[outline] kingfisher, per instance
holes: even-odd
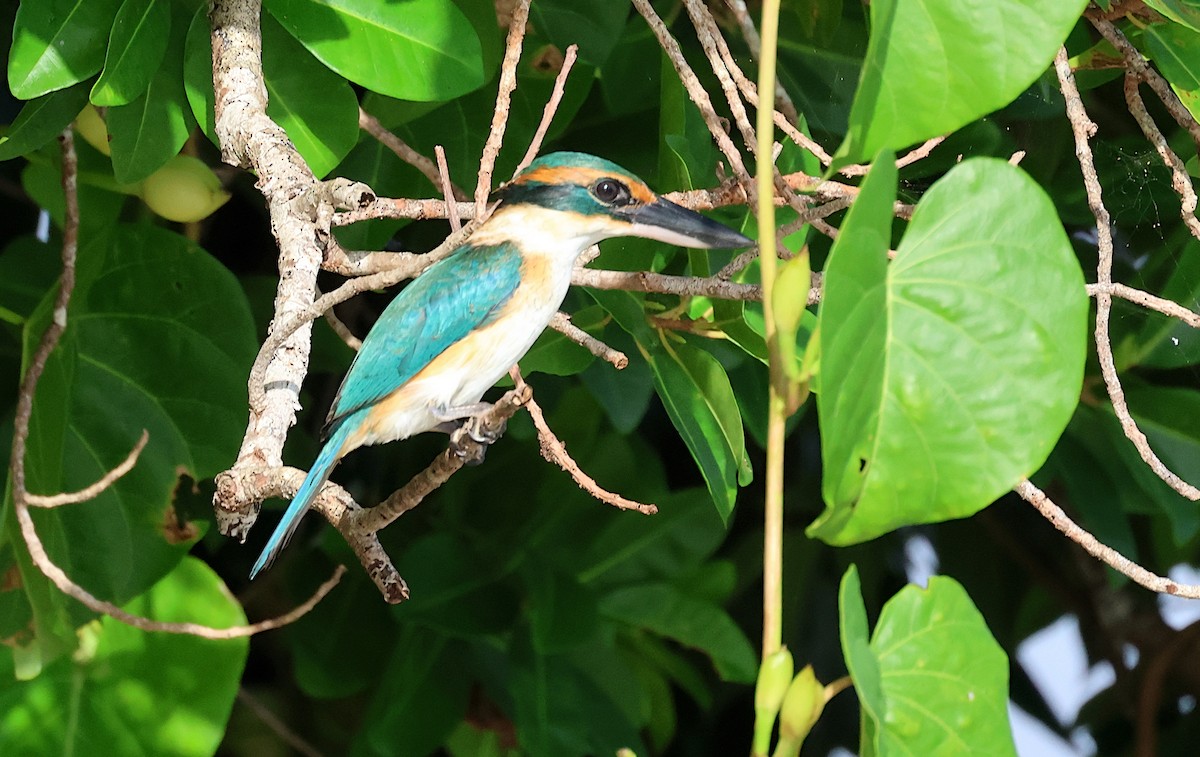
[[[334,400],[322,434],[324,445],[251,571],[252,579],[270,564],[286,544],[339,460],[355,448],[403,439],[425,431],[454,431],[462,422],[489,409],[482,396],[524,356],[564,301],[579,256],[598,241],[621,236],[641,237],[692,248],[735,248],[754,244],[746,236],[658,196],[636,175],[607,160],[578,152],[557,152],[541,157],[494,193],[495,210],[464,244],[426,270],[393,299],[366,336]]]

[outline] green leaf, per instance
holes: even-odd
[[[307,695],[316,699],[334,699],[357,695],[379,680],[381,659],[388,655],[395,644],[397,629],[386,604],[379,600],[379,591],[363,572],[347,575],[333,592],[297,622],[287,627],[286,631],[294,665],[295,681]],[[339,644],[334,640],[354,638],[355,644]]]
[[[863,490],[859,475],[867,463],[866,437],[879,414],[878,403],[884,389],[887,330],[869,322],[874,315],[886,309],[887,252],[890,247],[893,205],[897,186],[897,171],[893,154],[881,152],[876,159],[842,225],[826,266],[818,330],[822,363],[817,404],[821,421],[824,495],[827,504],[855,501]],[[831,514],[829,509],[813,526],[810,534]],[[845,383],[853,377],[853,387]],[[863,445],[856,456],[856,445]]]
[[[215,129],[215,113],[214,109],[215,97],[213,86],[211,36],[210,24],[207,13],[204,8],[199,8],[192,17],[186,33],[184,49],[184,64],[183,79],[185,94],[195,120],[203,132],[214,144],[218,144]]]
[[[659,110],[659,131],[661,142],[659,149],[658,178],[660,191],[675,190],[689,190],[708,185],[715,172],[717,152],[710,134],[701,114],[689,97],[667,57],[661,54],[656,62],[660,69],[661,93],[658,98],[661,102]],[[689,254],[706,255],[703,250]]]
[[[581,649],[576,655],[541,655],[534,649],[530,634],[522,627],[513,637],[504,661],[507,671],[503,690],[487,692],[489,696],[512,701],[510,713],[524,755],[615,754],[619,748],[627,747],[646,753],[637,732],[641,723],[632,722],[621,705],[638,692],[625,664],[610,646],[595,645]],[[605,686],[604,673],[610,678],[624,679],[616,692]],[[596,671],[598,661],[603,661],[603,670]]]
[[[0,138],[0,162],[28,154],[50,142],[70,124],[87,103],[87,89],[85,85],[78,85],[50,93],[26,103],[4,136]]]
[[[1165,77],[1175,86],[1188,90],[1200,89],[1200,51],[1195,47],[1200,40],[1199,32],[1178,24],[1166,23],[1147,25],[1143,31],[1143,37],[1156,64]]]
[[[0,313],[6,314],[0,318],[20,325],[30,315],[49,289],[56,281],[61,269],[59,250],[29,235],[16,238],[0,252]]]
[[[1010,103],[1044,72],[1082,12],[1087,0],[1066,0],[1048,5],[1041,0],[1012,0],[1002,4],[968,5],[955,0],[883,0],[870,3],[871,35],[862,75],[851,111],[849,131],[837,154],[834,167],[868,158],[883,147],[897,149],[925,139],[951,132]]]
[[[95,499],[69,507],[33,512],[38,531],[56,563],[94,594],[121,603],[139,594],[177,565],[187,548],[163,529],[175,523],[173,496],[181,473],[200,481],[227,467],[245,428],[244,373],[256,350],[254,331],[242,291],[227,269],[181,236],[150,226],[125,226],[97,236],[80,250],[78,280],[63,340],[50,358],[34,404],[27,464],[29,487],[35,493],[69,492],[89,485],[124,458],[144,428],[150,437],[136,467]],[[27,356],[51,316],[53,293],[49,293],[24,330]],[[34,593],[47,584],[40,572],[22,572],[26,590]],[[71,604],[79,620],[87,617],[80,606]]]
[[[745,449],[744,432],[735,396],[723,367],[711,354],[687,344],[667,342],[665,336],[655,333],[646,323],[640,300],[629,292],[589,290],[593,297],[612,314],[618,323],[633,336],[653,375],[655,387],[672,421],[701,470],[718,511],[727,520],[733,509],[738,483],[747,484],[753,476]]]
[[[839,589],[839,623],[841,644],[844,658],[862,709],[862,719],[860,753],[864,755],[876,755],[883,754],[879,741],[879,731],[885,721],[887,701],[884,696],[879,662],[870,648],[868,619],[862,597],[861,583],[856,566],[852,564],[843,576]]]
[[[443,0],[407,0],[403,3],[380,3],[373,0],[266,0],[267,10],[321,62],[346,78],[373,91],[396,98],[421,101],[448,100],[480,87],[485,81],[480,41],[470,21],[454,4]]]
[[[656,582],[625,587],[611,592],[600,599],[600,613],[610,618],[651,631],[703,652],[710,657],[717,672],[724,680],[742,683],[754,682],[757,674],[758,664],[755,651],[739,627],[720,606],[685,594],[672,584]]]
[[[179,152],[194,125],[189,111],[184,88],[182,62],[187,19],[178,13],[172,22],[169,44],[162,65],[156,70],[145,91],[129,103],[108,109],[107,118],[114,175],[118,182],[131,184],[146,178]]]
[[[472,682],[471,657],[466,644],[413,624],[405,624],[393,652],[384,663],[380,684],[371,699],[364,717],[365,727],[359,732],[355,754],[399,755],[423,755],[432,752],[447,738],[466,712]]]
[[[396,134],[422,154],[433,155],[435,144],[444,146],[451,178],[469,191],[476,179],[479,157],[489,133],[491,116],[495,103],[495,92],[485,87],[414,118],[404,117],[403,123],[393,122]],[[518,86],[513,94],[505,140],[506,145],[527,145],[542,117],[544,106],[553,88],[556,71],[541,69],[534,65],[533,56],[525,55],[517,67]],[[550,141],[563,131],[583,105],[594,80],[594,69],[579,62],[573,69],[547,137]],[[496,163],[495,183],[509,178],[524,152],[523,148],[503,150]],[[397,116],[399,111],[413,112],[412,106],[377,97],[369,97],[367,109],[382,120],[390,113]],[[526,47],[531,50],[538,44],[536,37],[526,37]]]
[[[96,73],[102,66],[107,38],[119,0],[26,0],[20,3],[17,11],[8,63],[8,85],[13,95],[19,99],[32,99],[80,82]]]
[[[1184,25],[1196,31],[1200,31],[1200,3],[1195,0],[1145,0],[1145,4],[1171,20]]]
[[[86,641],[74,658],[59,658],[32,681],[14,681],[10,655],[0,655],[0,750],[7,754],[89,754],[99,747],[107,754],[165,754],[187,757],[212,755],[221,743],[243,671],[249,639],[212,640],[184,634],[153,633],[135,629],[107,616],[80,629]],[[218,628],[246,624],[244,613],[218,576],[202,562],[189,556],[144,595],[122,607],[127,611],[161,621],[204,623]]]
[[[111,191],[112,187],[100,188],[99,184],[112,183],[111,164],[108,158],[85,146],[81,141],[77,141],[79,168],[78,198],[80,210],[81,237],[85,239],[98,230],[109,228],[116,224],[126,199],[125,195]],[[21,172],[22,186],[41,208],[45,209],[56,224],[62,225],[65,209],[65,197],[63,191],[61,169],[57,162],[38,161],[27,164]]]
[[[886,242],[877,226],[859,230],[874,241],[854,246],[840,237],[854,237],[861,215],[852,209],[827,267],[821,317],[821,370],[819,404],[823,444],[825,513],[809,527],[809,534],[836,545],[863,542],[904,525],[940,521],[974,514],[1041,466],[1069,420],[1080,394],[1086,348],[1087,297],[1078,263],[1049,198],[1023,171],[997,159],[971,159],[959,164],[934,185],[918,205],[894,262],[886,267],[879,248]],[[890,195],[871,192],[877,225]]]
[[[146,90],[166,51],[170,31],[171,13],[167,0],[124,0],[114,19],[103,71],[91,91],[90,101],[97,106],[115,106],[127,104]]]
[[[538,338],[520,362],[521,369],[526,376],[538,372],[550,375],[567,376],[574,375],[586,369],[594,360],[594,356],[586,349],[556,330],[546,329]]]
[[[1186,481],[1200,481],[1200,425],[1200,394],[1192,389],[1133,385],[1126,390],[1127,400],[1140,427],[1158,456],[1167,467]]]
[[[725,537],[725,528],[711,506],[703,490],[698,488],[670,494],[659,500],[660,512],[649,519],[617,518],[608,520],[605,526],[587,540],[578,574],[580,581],[608,586],[652,579],[672,578],[690,570],[716,550]]]
[[[586,642],[597,635],[599,624],[597,597],[593,591],[573,577],[541,565],[530,565],[524,573],[530,592],[523,614],[529,619],[532,643],[535,651],[543,655],[565,652]]]
[[[1148,25],[1143,32],[1145,42],[1157,66],[1195,118],[1200,114],[1200,31],[1174,23]],[[1196,17],[1200,18],[1200,8]]]
[[[286,132],[316,176],[322,178],[341,162],[356,144],[359,135],[357,98],[348,83],[312,57],[310,53],[268,15],[262,21],[264,75],[269,96],[267,112]]]
[[[626,0],[607,0],[603,2],[579,2],[575,0],[541,0],[530,7],[530,22],[537,30],[562,50],[571,44],[579,45],[579,55],[582,60],[597,66],[604,64],[619,40],[629,14],[630,3]]]
[[[888,754],[1016,756],[1007,713],[1008,685],[1008,660],[964,589],[950,577],[934,576],[925,590],[909,585],[885,604],[868,646],[867,623],[857,571],[852,565],[843,578],[839,598],[843,652],[863,710],[861,754],[865,757]]]
[[[1135,366],[1168,369],[1191,365],[1200,362],[1200,331],[1179,320],[1150,311],[1142,311],[1142,323],[1122,313],[1114,318],[1113,341],[1116,364],[1119,370]],[[1181,246],[1173,245],[1147,267],[1146,274],[1149,278],[1159,272],[1165,279],[1165,283],[1157,284],[1158,277],[1154,277],[1156,285],[1150,290],[1164,298],[1169,299],[1193,310],[1200,306],[1200,243],[1189,235]],[[1123,327],[1130,322],[1133,326],[1132,333],[1122,336]]]

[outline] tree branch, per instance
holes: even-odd
[[[1108,289],[1112,284],[1113,244],[1110,215],[1102,200],[1102,193],[1089,142],[1097,128],[1087,115],[1073,77],[1065,48],[1060,48],[1053,64],[1064,96],[1067,115],[1075,138],[1076,154],[1083,174],[1088,203],[1097,222],[1098,248],[1099,253],[1097,271],[1098,288],[1096,292],[1097,312],[1094,336],[1100,367],[1114,411],[1127,438],[1133,443],[1145,463],[1163,480],[1180,494],[1194,501],[1200,498],[1200,490],[1180,478],[1166,467],[1149,446],[1148,441],[1131,416],[1117,372],[1109,333],[1112,299]]]
[[[658,513],[658,508],[654,505],[633,501],[601,488],[592,478],[582,471],[578,464],[568,453],[565,445],[551,430],[540,407],[533,398],[531,390],[522,377],[518,368],[514,366],[510,374],[518,388],[528,390],[529,394],[525,401],[525,406],[531,417],[538,434],[540,450],[543,457],[549,462],[553,462],[566,471],[581,488],[595,499],[623,510],[634,510],[648,515]]]
[[[1106,564],[1145,588],[1155,592],[1193,599],[1200,599],[1200,585],[1181,584],[1147,570],[1097,539],[1089,532],[1078,525],[1042,491],[1027,479],[1023,479],[1013,490],[1032,505],[1056,528],[1095,558]]]
[[[14,431],[10,462],[10,478],[13,497],[13,510],[32,563],[59,589],[90,609],[141,630],[193,635],[213,639],[226,639],[247,636],[286,625],[304,615],[335,586],[345,569],[339,568],[331,578],[320,587],[310,600],[283,616],[250,625],[225,628],[215,628],[195,623],[160,622],[129,613],[112,603],[99,599],[71,579],[49,556],[38,534],[29,509],[29,497],[26,485],[25,458],[36,389],[49,357],[66,329],[69,306],[75,283],[79,222],[77,161],[71,128],[67,127],[61,136],[63,172],[62,184],[65,198],[62,256],[63,269],[50,323],[40,339],[21,382],[14,420]],[[148,438],[144,433],[127,462],[130,467]],[[109,473],[99,484],[110,478],[120,478]]]
[[[527,24],[531,0],[519,0],[512,13],[498,87],[497,98],[491,125],[481,158],[474,198],[476,215],[482,215],[492,186],[492,178],[494,167],[502,142],[507,123],[512,93],[517,85],[516,68],[520,58]]]
[[[50,495],[39,495],[26,493],[25,498],[28,505],[41,508],[52,508],[64,505],[75,504],[94,499],[134,468],[142,451],[148,442],[149,435],[147,430],[143,430],[139,439],[125,460],[102,476],[99,480],[85,488],[75,492]]]

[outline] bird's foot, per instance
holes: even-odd
[[[484,460],[488,447],[499,439],[504,434],[507,423],[506,419],[493,420],[482,414],[476,414],[467,418],[451,432],[450,449],[454,454],[462,459],[465,465],[474,466],[481,464]],[[490,409],[491,405],[485,405],[485,410]]]

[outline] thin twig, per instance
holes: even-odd
[[[385,127],[372,115],[359,107],[359,126],[395,154],[399,159],[415,168],[432,182],[435,188],[444,189],[441,184],[438,169],[432,160],[418,152]],[[451,183],[451,192],[454,199],[462,201],[467,199],[465,192]]]
[[[354,210],[335,214],[331,224],[336,227],[349,225],[363,221],[387,218],[420,220],[449,219],[449,210],[444,199],[422,199],[388,198],[381,197],[368,206]],[[475,204],[471,202],[457,202],[454,209],[461,219],[472,219],[475,215]]]
[[[251,711],[255,716],[284,742],[298,752],[308,757],[322,757],[322,753],[303,739],[291,729],[263,703],[256,697],[250,694],[245,687],[240,686],[237,693],[237,699]]]
[[[1131,72],[1127,72],[1124,81],[1124,92],[1128,108],[1149,142],[1153,145],[1162,160],[1171,172],[1173,188],[1180,198],[1181,205],[1180,214],[1184,223],[1195,238],[1200,239],[1200,219],[1196,218],[1197,196],[1192,181],[1184,162],[1170,147],[1165,137],[1159,129],[1147,110],[1139,92],[1139,79]]]
[[[945,140],[946,136],[939,136],[930,139],[897,159],[895,166],[899,169],[913,164],[929,156],[935,148]],[[838,173],[849,177],[865,175],[870,169],[870,165],[863,164],[849,166],[839,169]]]
[[[99,599],[71,579],[49,556],[38,534],[30,512],[26,482],[25,458],[34,396],[48,359],[66,329],[69,306],[74,287],[79,225],[79,212],[77,188],[77,161],[72,132],[69,128],[61,134],[63,174],[62,183],[65,199],[62,256],[63,267],[51,322],[41,337],[20,386],[14,421],[14,431],[10,463],[10,476],[14,512],[31,561],[59,590],[93,610],[141,630],[193,635],[213,639],[237,638],[286,625],[306,613],[335,586],[345,569],[340,567],[309,601],[283,616],[251,625],[217,629],[202,624],[161,622],[129,613],[112,603]]]
[[[595,356],[609,363],[619,370],[626,368],[629,361],[627,356],[622,352],[611,347],[572,323],[570,317],[564,313],[558,312],[550,319],[549,327],[561,333],[568,338],[586,348]]]
[[[1170,317],[1176,318],[1193,328],[1200,328],[1200,314],[1192,311],[1175,302],[1120,283],[1110,283],[1105,285],[1099,284],[1087,284],[1086,289],[1090,296],[1097,296],[1102,292],[1124,299]]]
[[[684,6],[688,13],[696,30],[698,39],[729,105],[735,124],[741,133],[746,148],[753,154],[757,150],[754,130],[739,94],[738,88],[722,56],[723,52],[732,58],[716,23],[706,5],[700,0],[684,0]]]
[[[565,91],[565,84],[571,69],[577,59],[578,45],[572,44],[566,49],[562,65],[557,75],[552,92],[544,108],[542,118],[526,152],[513,174],[514,178],[532,162],[538,153]]]
[[[599,486],[592,478],[582,471],[577,462],[569,455],[564,444],[551,430],[540,407],[533,398],[532,391],[521,375],[518,367],[514,366],[510,373],[516,387],[528,389],[529,395],[525,401],[525,406],[531,417],[538,434],[541,454],[548,461],[558,465],[571,476],[580,488],[599,501],[624,510],[633,510],[646,514],[655,514],[659,511],[655,505],[637,502],[608,491]]]
[[[665,24],[655,11],[648,0],[633,0],[634,6],[647,22],[676,71],[690,98],[696,106],[722,154],[726,157],[734,174],[745,193],[754,193],[753,183],[739,152],[722,125],[720,116],[716,112],[704,87],[686,60],[678,43],[671,35]]]
[[[1133,44],[1109,21],[1089,16],[1089,20],[1102,36],[1120,52],[1129,71],[1150,86],[1164,106],[1180,127],[1187,131],[1200,150],[1200,126],[1187,108],[1172,90],[1170,85],[1145,59]]]
[[[1139,585],[1154,592],[1193,599],[1200,599],[1200,585],[1181,584],[1147,570],[1097,539],[1089,532],[1074,522],[1042,491],[1027,479],[1022,479],[1014,489],[1016,493],[1037,509],[1052,525],[1094,557],[1132,580]]]
[[[137,443],[123,461],[90,486],[72,493],[63,493],[52,495],[41,495],[26,493],[26,501],[29,506],[43,508],[50,508],[87,501],[95,498],[134,468],[142,451],[148,442],[149,432],[144,429]]]
[[[512,14],[498,86],[497,98],[490,129],[481,157],[477,184],[474,196],[477,216],[482,214],[492,187],[492,177],[495,164],[502,142],[508,119],[512,93],[517,85],[516,70],[520,57],[527,24],[531,0],[518,0]]]
[[[334,308],[330,307],[324,311],[322,315],[326,322],[342,341],[350,348],[356,352],[361,349],[362,341],[352,333],[350,329],[341,320],[335,313]],[[320,296],[320,290],[316,293]]]
[[[761,56],[761,41],[757,30],[754,25],[744,0],[727,0],[729,6],[733,12],[752,56],[757,61]],[[781,82],[777,81],[775,92],[775,106],[791,124],[799,123],[799,116],[796,108]],[[822,165],[829,165],[831,159],[826,155]],[[818,144],[817,149],[821,150]]]
[[[1097,313],[1094,336],[1099,364],[1113,408],[1125,434],[1135,446],[1144,461],[1158,476],[1179,493],[1192,501],[1200,499],[1200,490],[1180,478],[1166,467],[1149,446],[1149,442],[1132,417],[1127,405],[1115,364],[1109,332],[1112,298],[1107,289],[1112,283],[1113,245],[1110,216],[1103,202],[1100,184],[1089,142],[1096,129],[1085,110],[1071,71],[1065,48],[1060,48],[1053,64],[1064,96],[1067,115],[1075,138],[1076,155],[1082,171],[1089,206],[1097,222],[1098,252],[1097,281],[1100,287],[1096,292]]]
[[[629,272],[576,268],[572,277],[572,284],[600,289],[616,289],[640,292],[670,294],[682,296],[702,296],[733,300],[756,301],[762,298],[761,286],[727,281],[715,276],[704,278],[671,275],[642,271]]]
[[[440,183],[440,187],[443,193],[446,204],[451,232],[458,232],[462,226],[453,197],[453,183],[450,178],[449,171],[444,149],[441,145],[435,145],[435,152]]]

